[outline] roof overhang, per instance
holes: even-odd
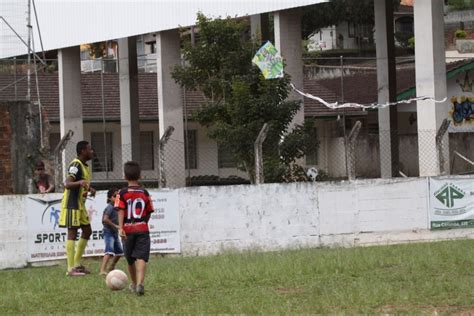
[[[206,15],[214,18],[221,17],[239,17],[300,7],[325,2],[329,0],[206,0],[202,1],[182,0],[82,0],[34,0],[43,44],[45,51],[91,43],[168,30],[195,24],[197,12],[201,12]],[[0,19],[0,58],[4,58],[26,54],[27,48],[7,25],[5,21],[27,42],[27,29],[26,25],[28,0],[1,0],[0,5],[0,14],[5,20]],[[36,25],[33,6],[31,6],[31,22],[34,32],[34,43],[36,51],[41,51],[39,33]]]

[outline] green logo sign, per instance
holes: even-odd
[[[449,208],[453,207],[454,205],[454,200],[464,198],[465,194],[462,190],[451,183],[447,184],[445,184],[441,189],[434,193],[436,198],[442,203]]]

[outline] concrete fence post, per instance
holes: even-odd
[[[161,188],[165,188],[166,186],[166,182],[165,161],[165,146],[172,134],[174,130],[175,130],[173,126],[168,126],[159,141],[158,150],[158,155],[159,165],[157,169],[158,169],[158,187]]]
[[[255,142],[254,141],[255,163],[255,183],[258,184],[264,183],[263,162],[263,160],[262,145],[266,138],[268,131],[269,128],[268,123],[265,123],[260,131],[258,136]]]
[[[347,138],[348,150],[346,151],[347,155],[347,163],[348,179],[350,180],[354,180],[356,175],[355,165],[356,161],[355,148],[355,144],[360,131],[362,125],[360,121],[357,121],[354,125],[348,137]]]

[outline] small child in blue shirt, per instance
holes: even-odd
[[[116,264],[120,258],[124,254],[120,239],[118,235],[118,213],[114,206],[116,197],[118,196],[119,191],[117,188],[113,188],[108,191],[107,196],[107,200],[108,204],[104,210],[102,219],[103,227],[103,233],[105,244],[105,248],[104,255],[100,269],[99,275],[106,275],[110,271],[114,269]],[[111,262],[110,267],[106,268],[110,260]]]

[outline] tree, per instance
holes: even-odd
[[[95,42],[97,43],[86,44],[83,46],[89,49],[89,53],[90,57],[94,59],[99,58],[105,57],[106,55],[106,43],[104,42]]]
[[[209,128],[208,136],[231,151],[238,167],[246,172],[253,183],[255,178],[254,143],[260,130],[265,123],[269,123],[270,127],[263,149],[265,178],[267,182],[281,181],[289,165],[305,154],[312,145],[308,143],[314,122],[309,122],[297,127],[289,135],[285,134],[294,116],[301,106],[300,102],[287,100],[290,92],[290,77],[286,73],[283,79],[265,80],[257,67],[253,66],[251,61],[259,45],[258,41],[248,38],[244,35],[247,27],[243,22],[228,17],[224,19],[210,19],[200,13],[197,17],[197,29],[199,29],[199,40],[194,46],[189,42],[183,42],[183,55],[187,65],[175,67],[172,73],[173,78],[185,89],[202,91],[208,100],[195,115],[195,119],[201,124]],[[305,137],[295,137],[303,133]]]
[[[374,25],[374,0],[330,0],[329,2],[313,5],[306,8],[302,18],[302,33],[303,38],[307,38],[309,36],[315,31],[325,27],[338,24],[344,21],[358,25]],[[399,7],[400,0],[393,0],[394,9]],[[386,1],[384,0],[375,0],[378,1]]]
[[[449,10],[452,11],[457,11],[470,10],[474,8],[474,0],[449,0],[447,4],[449,6]]]

